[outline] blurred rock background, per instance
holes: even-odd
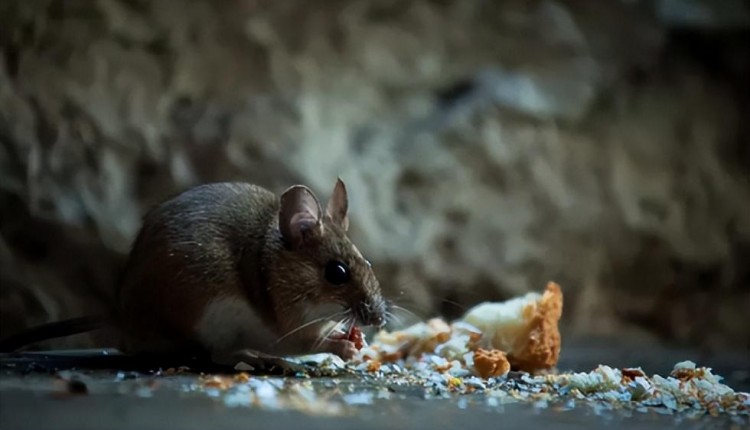
[[[0,336],[32,325],[108,308],[115,279],[144,213],[153,204],[189,186],[208,181],[239,180],[255,182],[278,192],[292,183],[305,183],[327,198],[337,176],[344,178],[351,192],[352,236],[373,264],[391,298],[418,314],[454,317],[473,304],[543,289],[547,280],[557,280],[565,291],[564,335],[640,333],[701,348],[750,347],[750,104],[750,2],[739,0],[590,1],[382,0],[324,1],[18,0],[0,4]],[[55,343],[83,345],[88,341],[81,337]]]

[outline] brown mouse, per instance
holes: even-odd
[[[345,185],[339,178],[324,212],[314,193],[307,187],[300,185],[290,187],[278,198],[265,188],[245,183],[213,183],[194,187],[159,205],[149,212],[131,250],[117,293],[117,316],[113,321],[123,335],[121,350],[133,354],[170,354],[200,351],[208,354],[215,363],[229,365],[242,361],[252,365],[271,357],[328,351],[348,360],[355,352],[354,344],[340,333],[356,325],[385,325],[388,305],[369,263],[347,236],[348,224],[348,199]],[[82,329],[94,328],[90,321],[85,320]],[[322,313],[326,306],[335,308],[334,312]]]

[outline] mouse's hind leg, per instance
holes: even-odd
[[[264,372],[279,370],[285,373],[295,373],[309,370],[306,366],[302,366],[284,359],[266,350],[278,336],[270,330],[250,304],[243,297],[226,295],[208,302],[203,316],[196,326],[196,332],[200,342],[206,350],[210,351],[211,360],[216,364],[233,368]]]

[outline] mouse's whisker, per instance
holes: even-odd
[[[305,300],[310,294],[311,296],[311,292],[307,291],[305,291],[290,299],[290,303],[296,303]]]
[[[276,345],[286,339],[290,336],[312,325],[328,320],[330,320],[345,314],[347,311],[340,311],[333,314],[324,316],[319,318],[316,318],[297,327],[284,334],[284,335],[278,338],[272,345]]]
[[[431,306],[427,306],[423,304],[417,303],[413,298],[397,297],[389,300],[392,305],[396,305],[409,306],[409,308],[417,310],[421,313],[426,314],[432,312]]]
[[[345,328],[346,326],[345,320],[346,321],[352,318],[346,316],[334,324],[333,324],[331,328],[324,332],[321,332],[313,346],[313,350],[318,350],[321,346],[331,335],[333,333],[339,329],[343,325]],[[349,312],[347,311],[341,312],[345,315]]]
[[[424,320],[420,316],[408,309],[402,306],[397,305],[395,304],[391,304],[391,308],[395,311],[408,314],[410,316],[419,321]],[[391,312],[392,314],[395,312]]]
[[[386,311],[386,320],[388,324],[392,321],[396,323],[398,327],[396,328],[402,328],[406,326],[405,322],[404,322],[403,318],[392,312],[388,311]]]
[[[442,300],[441,298],[441,303],[446,303],[454,306],[464,312],[468,310],[467,306],[454,300],[443,298]]]
[[[354,324],[356,319],[354,312],[351,308],[346,308],[341,314],[341,319],[337,320],[330,330],[325,334],[324,338],[330,337],[334,332],[339,331],[345,333],[347,333]]]

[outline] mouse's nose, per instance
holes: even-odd
[[[355,310],[357,318],[362,325],[369,326],[383,327],[386,323],[385,310],[385,304],[381,302],[372,303],[370,300],[359,303]]]

